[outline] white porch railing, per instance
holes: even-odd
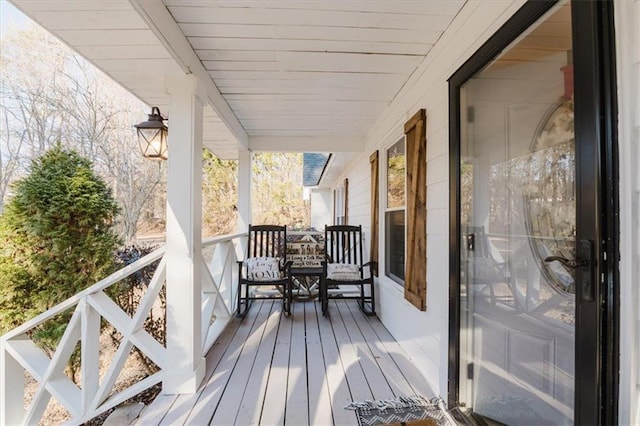
[[[38,424],[52,397],[67,410],[71,418],[68,424],[80,424],[131,398],[146,389],[162,381],[167,364],[166,348],[144,329],[144,322],[152,310],[165,283],[166,273],[165,248],[160,248],[52,308],[3,336],[0,341],[0,424]],[[235,303],[236,262],[245,247],[246,234],[233,234],[203,241],[202,276],[202,338],[203,356],[207,353],[227,324],[236,308]],[[106,289],[159,260],[159,264],[133,316],[127,315],[109,296]],[[70,309],[74,311],[61,339],[51,357],[31,340],[29,333],[50,319]],[[159,371],[122,390],[114,390],[114,386],[134,345],[158,367]],[[106,372],[100,370],[100,343],[101,325],[106,321],[123,336]],[[80,384],[75,384],[63,371],[78,344],[80,345]],[[37,389],[29,404],[25,404],[25,371],[38,382]]]

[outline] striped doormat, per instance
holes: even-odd
[[[441,406],[439,398],[434,398],[430,401],[421,396],[411,396],[405,397],[401,396],[394,399],[372,401],[368,400],[364,402],[353,402],[346,406],[345,409],[355,410],[358,420],[359,426],[388,425],[395,425],[402,426],[406,425],[417,426],[439,426],[451,424],[447,416]]]

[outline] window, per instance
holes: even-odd
[[[405,141],[403,137],[387,150],[386,174],[387,178],[387,192],[385,212],[385,274],[392,279],[400,284],[404,284],[405,266],[405,224],[406,184],[406,164]]]
[[[334,218],[334,225],[346,225],[348,220],[348,179],[344,179],[343,185],[333,191]]]

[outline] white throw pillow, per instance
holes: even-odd
[[[360,271],[358,265],[353,264],[327,263],[327,279],[338,281],[356,281],[361,279]]]
[[[250,258],[245,261],[245,265],[247,266],[247,279],[254,281],[273,281],[278,280],[281,278],[278,259],[271,257],[253,257],[255,258]]]

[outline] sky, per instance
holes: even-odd
[[[0,0],[0,33],[3,37],[5,33],[12,27],[23,27],[27,25],[31,20],[28,18],[17,9],[10,2],[6,0]]]

